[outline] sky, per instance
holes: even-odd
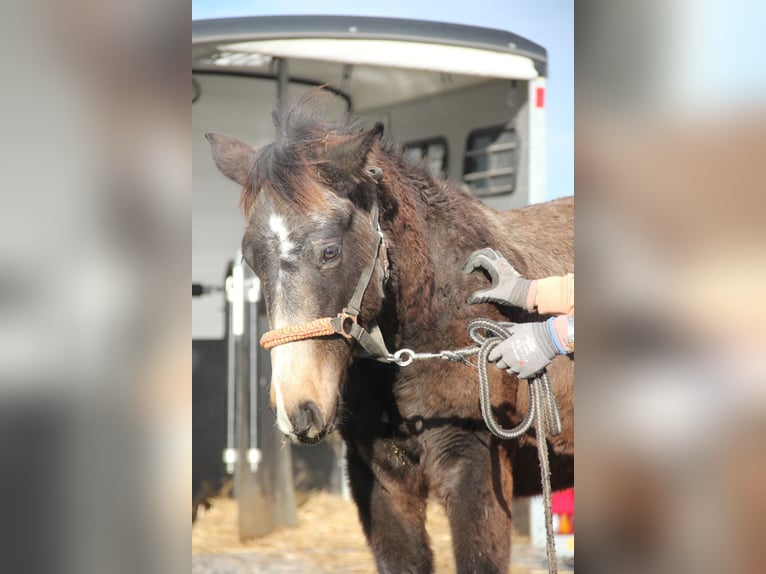
[[[548,52],[547,127],[547,195],[549,199],[573,194],[574,154],[574,0],[445,0],[441,1],[389,0],[385,2],[336,0],[192,0],[192,19],[298,14],[325,14],[394,17],[439,21],[503,29],[527,38],[543,46]]]

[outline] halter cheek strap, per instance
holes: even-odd
[[[357,342],[366,353],[362,358],[372,358],[382,362],[389,362],[392,356],[386,346],[377,320],[373,319],[367,329],[358,324],[358,320],[364,295],[379,262],[383,265],[382,271],[379,275],[381,280],[381,288],[383,288],[388,277],[388,264],[387,251],[379,221],[379,208],[376,201],[372,206],[370,217],[376,236],[376,241],[373,260],[362,272],[354,292],[347,306],[334,317],[324,317],[305,323],[269,331],[262,336],[260,343],[263,348],[269,350],[274,347],[291,342],[327,336],[338,335]],[[370,166],[366,170],[372,178],[379,182],[383,171],[377,166]]]

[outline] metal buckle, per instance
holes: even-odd
[[[351,332],[354,324],[358,324],[358,316],[348,313],[348,309],[344,308],[337,316],[338,320],[339,318],[337,333],[342,336],[350,340],[354,338]]]

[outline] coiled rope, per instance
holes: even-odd
[[[561,433],[561,422],[557,401],[547,374],[544,370],[538,378],[528,379],[529,409],[522,421],[512,429],[504,429],[494,417],[491,406],[488,364],[488,357],[492,350],[511,335],[509,323],[501,323],[486,319],[475,319],[468,325],[468,335],[476,345],[452,351],[442,351],[438,353],[416,353],[406,349],[395,354],[396,360],[391,361],[406,366],[416,360],[438,358],[466,363],[477,368],[479,380],[481,413],[488,428],[495,436],[504,440],[511,440],[519,438],[529,430],[534,422],[536,431],[538,455],[540,466],[546,533],[546,548],[549,573],[554,574],[558,572],[552,521],[549,455],[547,445],[547,435],[556,436]],[[477,356],[477,365],[470,362],[467,358]]]

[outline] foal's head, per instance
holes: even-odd
[[[376,180],[367,169],[382,133],[381,124],[363,132],[347,129],[333,131],[310,117],[297,118],[288,116],[286,122],[277,124],[280,133],[277,141],[257,151],[229,136],[208,134],[214,160],[222,173],[242,186],[242,206],[248,224],[242,242],[243,256],[261,280],[271,328],[276,329],[336,315],[347,306],[363,271],[375,258],[376,233],[370,218],[370,208],[376,200]],[[354,349],[346,339],[337,335],[291,342],[272,348],[271,404],[276,408],[278,426],[283,433],[302,442],[318,442],[333,426],[339,410],[342,386]],[[382,306],[382,283],[373,276],[365,295],[360,316],[361,324],[375,316]]]

